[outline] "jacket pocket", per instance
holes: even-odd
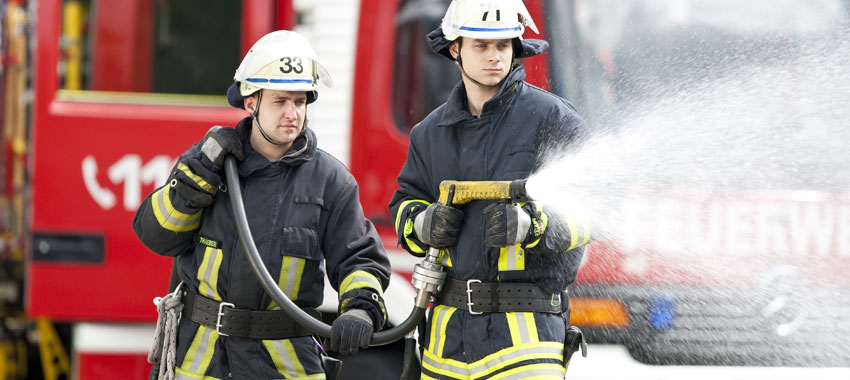
[[[321,260],[322,257],[318,241],[318,235],[316,231],[310,228],[298,227],[283,227],[281,231],[282,235],[281,252],[283,256],[288,256],[297,257],[314,260]]]
[[[317,233],[314,229],[299,227],[282,227],[281,232],[281,243],[279,254],[271,259],[267,264],[278,271],[277,282],[282,291],[293,301],[305,301],[309,304],[314,303],[309,300],[321,302],[321,298],[316,298],[322,290],[320,282],[317,286],[317,281],[323,281],[324,274],[321,266],[322,256],[319,246]],[[267,308],[275,308],[276,304],[272,301]],[[274,277],[272,269],[270,271]]]
[[[295,195],[293,201],[297,204],[314,204],[324,208],[324,200],[320,197],[305,195]]]
[[[508,156],[518,153],[523,153],[521,152],[529,153],[533,155],[535,154],[536,150],[536,146],[532,144],[523,144],[519,145],[511,146],[509,150],[508,151]]]
[[[316,231],[320,230],[322,213],[325,211],[325,203],[323,199],[317,196],[301,195],[294,195],[293,200],[292,211],[288,213],[286,225],[291,226],[297,226],[306,228],[310,228]]]

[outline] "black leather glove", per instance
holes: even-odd
[[[463,217],[463,212],[458,209],[435,202],[430,205],[422,212],[414,218],[414,230],[418,239],[430,247],[435,248],[443,248],[451,246],[456,243]]]
[[[338,317],[332,324],[330,343],[329,349],[344,355],[357,354],[362,347],[364,349],[368,347],[373,335],[373,327],[372,320],[367,312],[361,309],[350,309]]]
[[[201,149],[193,148],[181,157],[175,170],[172,175],[171,186],[182,196],[190,201],[197,207],[206,207],[212,203],[216,192],[222,183],[222,170],[225,157],[230,153],[239,160],[245,159],[242,149],[242,138],[234,128],[215,126],[208,131],[203,140],[199,144]]]
[[[232,155],[239,161],[244,160],[244,155],[242,145],[242,138],[237,131],[233,128],[218,126],[213,126],[207,133],[201,145],[201,151],[204,159],[208,160],[210,164],[210,168],[220,173],[223,167],[225,158],[228,154]]]
[[[531,218],[526,211],[518,205],[505,202],[498,202],[490,205],[483,210],[487,220],[484,243],[487,247],[502,247],[514,245],[523,242],[527,237],[531,223]]]

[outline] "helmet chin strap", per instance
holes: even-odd
[[[256,123],[261,134],[265,139],[267,141],[272,144],[277,145],[285,145],[285,143],[280,142],[273,139],[265,132],[257,117],[258,115],[261,102],[262,98],[263,90],[261,89],[258,93],[257,105],[255,109],[251,114],[252,120]]]
[[[262,97],[262,89],[258,93],[258,99],[257,106],[251,114],[252,120],[256,123],[261,134],[265,140],[272,144],[280,146],[281,145],[285,145],[285,143],[277,141],[271,138],[264,130],[257,118],[259,111],[260,104]],[[305,116],[300,134],[304,134],[307,128],[308,121],[305,114]]]

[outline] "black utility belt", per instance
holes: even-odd
[[[313,335],[311,332],[301,327],[282,310],[259,311],[246,309],[236,309],[232,303],[216,301],[195,293],[189,289],[183,296],[184,305],[183,318],[189,318],[195,322],[215,329],[219,335],[268,340],[285,339]],[[315,318],[321,318],[321,313],[314,309],[304,308],[303,310]]]
[[[447,279],[440,294],[439,304],[466,310],[473,314],[477,314],[497,312],[525,312],[562,313],[568,311],[568,293],[564,291],[560,293],[546,293],[535,284],[525,283],[484,283],[475,279],[464,281]]]

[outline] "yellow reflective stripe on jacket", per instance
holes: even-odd
[[[536,323],[532,312],[507,312],[506,316],[511,336],[513,346],[539,342]]]
[[[444,248],[439,251],[439,260],[444,267],[452,267],[452,264],[451,259],[448,248]]]
[[[219,336],[215,330],[203,325],[200,325],[188,350],[181,366],[177,370],[185,375],[189,375],[199,379],[204,377],[196,377],[203,375],[207,370],[214,353],[215,345]]]
[[[584,234],[583,239],[581,245],[582,246],[586,245],[589,241],[591,236],[590,227],[590,223],[587,221],[585,221],[584,226]]]
[[[438,379],[427,375],[423,373],[422,372],[420,379],[423,380],[438,380]]]
[[[414,227],[414,222],[411,218],[405,221],[405,228],[403,234],[406,243],[411,250],[415,253],[425,253],[425,249],[421,247],[413,240],[408,238],[413,231]]]
[[[577,247],[579,238],[578,235],[577,227],[574,222],[567,222],[568,227],[570,234],[570,245],[568,249],[571,250]]]
[[[395,218],[395,230],[398,231],[401,220],[401,216],[407,208],[407,206],[414,202],[420,203],[428,207],[431,203],[424,200],[408,200],[402,202],[397,211]]]
[[[322,377],[311,377],[316,375],[308,375],[301,362],[298,358],[295,349],[290,340],[286,339],[282,340],[263,340],[262,342],[269,354],[278,372],[283,375],[288,379],[293,378],[303,379],[310,378],[320,378],[325,379],[324,374],[320,374]]]
[[[223,256],[222,250],[210,247],[206,247],[203,260],[198,270],[196,278],[200,281],[199,290],[200,294],[220,302],[222,300],[217,290],[217,283],[219,271],[222,262]]]
[[[563,380],[567,369],[562,365],[550,363],[536,363],[511,369],[498,374],[490,378],[490,380],[504,380],[525,379],[546,380]]]
[[[303,276],[303,272],[306,260],[302,258],[283,256],[281,265],[280,276],[278,280],[278,286],[290,300],[295,300],[298,296],[300,289],[300,283]],[[277,307],[276,301],[272,300],[268,308],[269,310],[274,309]]]
[[[582,233],[580,236],[579,233],[577,223],[573,222],[567,222],[570,234],[570,250],[584,245],[588,243],[590,238],[590,226],[588,220],[583,220],[581,224],[582,229]]]
[[[443,305],[439,305],[434,308],[432,317],[429,341],[429,351],[435,352],[438,356],[442,357],[445,344],[446,334],[445,336],[446,327],[451,317],[457,309],[456,308]]]
[[[478,361],[468,364],[456,360],[441,358],[429,350],[425,350],[422,364],[425,369],[438,374],[459,379],[474,379],[487,376],[504,368],[528,360],[551,359],[563,362],[563,343],[557,342],[539,342],[507,348],[487,356]]]
[[[192,172],[190,168],[186,165],[182,163],[178,163],[177,169],[180,170],[196,183],[197,185],[209,193],[215,193],[216,189],[215,187],[204,180],[204,179]]]
[[[169,194],[171,188],[170,184],[163,187],[152,195],[151,204],[155,216],[160,225],[164,228],[171,231],[178,232],[190,231],[199,228],[201,222],[201,218],[203,210],[193,214],[186,214],[179,211],[174,208],[171,202]]]
[[[545,232],[548,226],[548,215],[543,212],[543,206],[542,202],[536,201],[531,202],[537,212],[540,213],[540,225],[533,225],[534,228],[540,231],[540,237]],[[539,238],[527,244],[526,244],[525,248],[528,249],[534,247],[540,242],[541,238]]]
[[[402,232],[402,236],[410,249],[415,253],[425,253],[425,249],[412,240],[407,238],[413,233],[414,226],[414,222],[412,218],[409,218],[404,221],[404,229]],[[427,206],[432,203],[422,200],[408,200],[403,202],[402,202],[395,217],[395,230],[398,232],[401,221],[401,216],[411,203],[417,203]],[[412,208],[416,206],[415,204]]]
[[[521,244],[517,244],[500,248],[500,253],[498,263],[498,271],[508,271],[525,270],[525,252],[521,246]]]
[[[375,276],[368,272],[361,270],[357,270],[345,277],[339,287],[339,292],[340,299],[347,292],[357,289],[367,288],[376,291],[379,295],[383,296],[381,284],[379,280]]]

